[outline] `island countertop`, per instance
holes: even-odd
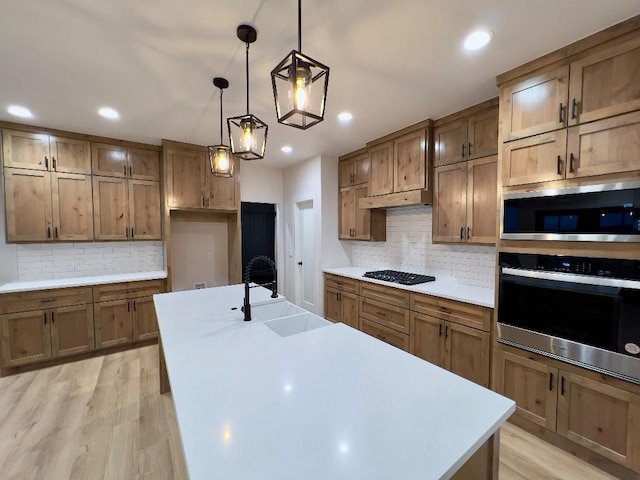
[[[230,310],[242,305],[243,285],[154,295],[164,353],[188,471],[191,479],[367,479],[430,479],[449,478],[499,427],[515,409],[514,402],[343,324],[334,324],[283,338],[259,321],[244,322],[240,310]],[[252,304],[272,301],[267,289],[255,288],[251,290]]]

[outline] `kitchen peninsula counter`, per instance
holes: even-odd
[[[261,321],[244,322],[240,308],[244,294],[242,284],[224,287],[154,295],[164,354],[180,431],[187,470],[191,479],[362,479],[432,479],[449,478],[486,442],[496,438],[499,427],[515,409],[514,402],[342,324],[332,324],[283,338]],[[252,305],[284,299],[270,299],[270,291],[259,287],[251,290]]]

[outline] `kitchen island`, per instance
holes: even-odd
[[[451,478],[480,447],[497,446],[497,430],[516,408],[514,402],[342,324],[332,324],[314,316],[313,329],[296,334],[271,328],[266,320],[242,321],[243,285],[222,287],[158,295],[154,296],[164,353],[189,477],[193,480],[220,479],[430,479]],[[251,294],[254,315],[261,317],[259,304],[283,300],[270,298],[270,290],[253,288]],[[469,469],[466,464],[464,478],[487,478],[498,473],[492,466]],[[302,314],[299,319],[309,321],[312,314]]]

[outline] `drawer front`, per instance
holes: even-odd
[[[410,293],[403,290],[367,282],[361,282],[360,287],[360,294],[361,296],[403,308],[408,309],[410,304]]]
[[[409,334],[409,320],[410,314],[409,310],[398,307],[367,298],[360,297],[360,302],[359,307],[360,317],[383,325],[387,327],[405,334]]]
[[[378,339],[407,352],[409,351],[409,335],[400,333],[384,326],[371,321],[365,318],[361,317],[362,331]]]
[[[153,295],[164,291],[164,279],[135,282],[127,282],[104,285],[94,287],[94,296],[95,302],[100,302],[127,299]]]
[[[93,302],[92,291],[90,287],[82,287],[78,288],[71,288],[6,294],[0,296],[0,313],[11,313],[24,312],[43,309],[86,304]]]
[[[492,310],[488,308],[431,296],[418,294],[411,294],[411,310],[438,318],[481,330],[490,332]]]
[[[332,288],[339,291],[347,292],[357,294],[358,292],[358,280],[350,279],[345,277],[328,274],[325,274],[325,288]]]

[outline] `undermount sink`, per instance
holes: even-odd
[[[331,325],[331,322],[328,321],[309,312],[299,314],[264,322],[266,323],[263,324],[282,337],[285,337],[305,332],[311,330]]]
[[[262,305],[251,307],[251,313],[252,319],[265,321],[268,320],[277,319],[294,315],[306,312],[307,311],[287,301],[280,301]]]

